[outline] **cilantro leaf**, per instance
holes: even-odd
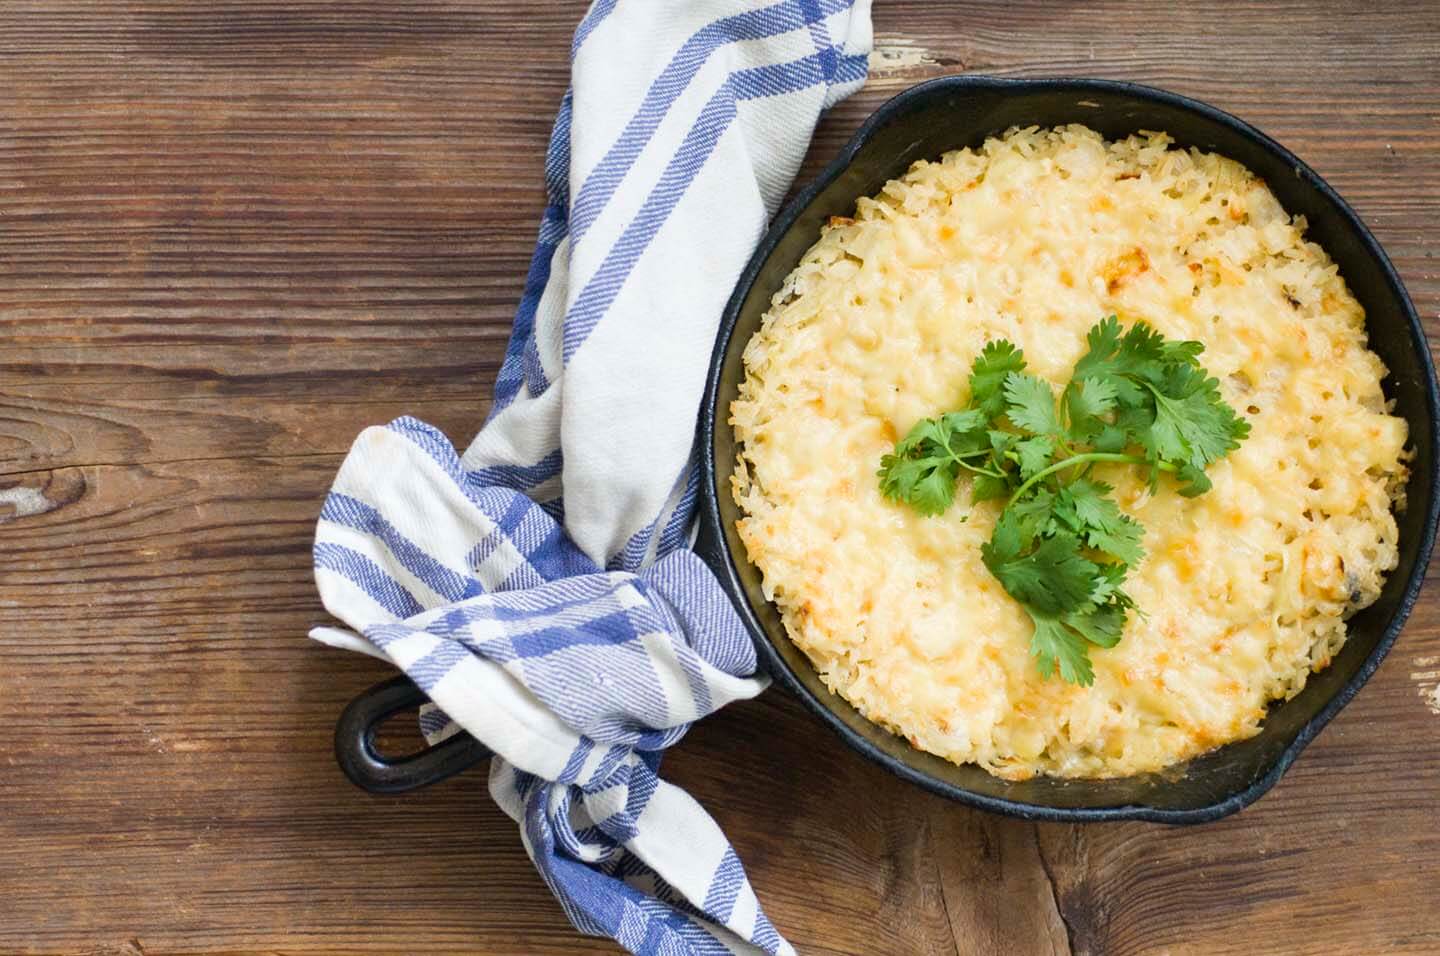
[[[1072,422],[1072,437],[1096,436],[1096,448],[1116,451],[1133,441],[1146,450],[1148,458],[1177,466],[1187,462],[1201,469],[1235,448],[1250,428],[1221,398],[1218,383],[1198,363],[1204,345],[1191,341],[1169,341],[1146,323],[1138,322],[1122,335],[1117,317],[1111,315],[1096,325],[1087,336],[1088,351],[1078,362],[1066,394],[1067,410]],[[1116,432],[1094,424],[1105,411],[1092,411],[1087,400],[1091,382],[1108,395],[1112,391]]]
[[[1005,409],[1003,387],[1008,374],[1024,371],[1025,365],[1023,352],[1006,340],[1001,339],[988,342],[973,364],[969,382],[971,393],[971,404],[990,418],[998,417]]]
[[[941,442],[957,454],[989,447],[989,438],[985,431],[989,419],[977,409],[967,409],[962,411],[946,413],[939,420]]]
[[[957,466],[951,459],[939,457],[913,458],[895,455],[887,455],[882,458],[880,474],[882,494],[893,500],[906,501],[922,514],[935,515],[944,512],[953,501]]]
[[[1140,374],[1149,358],[1143,351],[1144,340],[1128,340],[1123,336],[1117,316],[1111,314],[1091,329],[1087,335],[1088,351],[1077,361],[1071,380],[1078,381],[1090,379],[1111,380],[1119,387],[1126,384],[1116,380],[1124,376]]]
[[[949,432],[943,418],[922,419],[915,424],[904,440],[905,450],[923,450],[930,454],[944,448]]]
[[[989,474],[980,474],[973,477],[971,488],[971,498],[973,502],[1002,499],[1008,496],[1012,490],[1009,482],[1003,478],[999,478]]]
[[[1048,436],[1043,435],[1018,441],[1015,446],[1021,478],[1027,479],[1052,464],[1055,448],[1054,441]]]
[[[1207,376],[1202,368],[1192,365],[1178,365],[1165,369],[1159,388],[1152,386],[1156,411],[1152,440],[1162,459],[1176,463],[1187,462],[1201,469],[1238,447],[1239,441],[1248,435],[1249,423],[1240,419],[1220,397],[1218,381]]]
[[[1055,405],[1055,397],[1050,385],[1045,380],[1023,372],[1012,372],[1005,378],[1004,395],[1006,403],[1005,413],[1017,427],[1037,435],[1057,435],[1060,431]]]
[[[1030,653],[1036,660],[1041,676],[1051,677],[1058,667],[1061,678],[1069,683],[1085,686],[1093,685],[1094,675],[1085,637],[1067,626],[1056,617],[1038,613],[1027,607],[1034,624],[1034,632],[1031,639]]]
[[[1092,328],[1087,336],[1089,351],[1078,360],[1071,381],[1102,380],[1111,382],[1115,389],[1118,402],[1124,407],[1142,404],[1146,396],[1140,384],[1156,379],[1164,369],[1167,343],[1163,336],[1144,322],[1137,322],[1121,336],[1118,317],[1111,315]]]
[[[1039,490],[1023,498],[1013,500],[1006,510],[1011,520],[1017,522],[1027,547],[1039,535],[1052,532],[1058,528],[1054,521],[1054,494],[1046,490]]]
[[[1191,340],[1179,341],[1167,341],[1162,344],[1162,354],[1165,362],[1197,365],[1199,356],[1206,350],[1201,342]]]
[[[1076,535],[1083,537],[1087,545],[1111,555],[1127,565],[1137,563],[1143,556],[1143,527],[1120,511],[1118,504],[1107,495],[1112,489],[1104,483],[1088,479],[1079,479],[1072,482],[1059,492],[1055,508],[1056,517]]]
[[[918,421],[896,446],[894,452],[883,456],[878,474],[881,493],[892,500],[907,502],[922,514],[931,516],[943,513],[954,501],[957,481],[966,459],[977,454],[989,455],[990,440],[985,430],[988,420],[984,414],[974,410],[962,410]]]
[[[1117,423],[1120,416],[1117,416],[1117,422],[1106,424],[1093,437],[1090,442],[1095,451],[1107,453],[1121,453],[1131,441],[1130,432],[1127,428]]]
[[[1018,558],[1024,549],[1028,548],[1035,536],[1034,527],[1028,527],[1013,508],[1007,508],[1000,515],[993,530],[990,541],[982,545],[982,558],[993,573],[993,565],[1004,565]]]
[[[1080,541],[1072,534],[1063,532],[1044,538],[1032,552],[1008,557],[1010,540],[1004,541],[1004,551],[989,544],[982,545],[982,558],[990,571],[1016,600],[1040,613],[1056,615],[1085,608],[1094,590],[1099,570],[1096,564],[1082,555]]]
[[[1191,464],[1187,463],[1178,468],[1176,474],[1177,480],[1182,483],[1178,490],[1181,495],[1187,497],[1197,497],[1210,489],[1213,485],[1203,470]]]
[[[909,499],[914,507],[923,514],[936,515],[944,512],[954,501],[956,476],[954,462],[944,462],[930,467],[915,483],[910,490]],[[939,459],[927,459],[926,462],[935,462]]]
[[[1071,382],[1063,394],[1064,411],[1068,422],[1067,435],[1073,441],[1084,441],[1104,431],[1108,424],[1100,418],[1115,408],[1118,400],[1118,390],[1114,380],[1090,378]]]
[[[1085,613],[1067,615],[1064,619],[1064,623],[1078,632],[1090,643],[1106,648],[1115,646],[1120,640],[1126,619],[1126,609],[1120,604],[1106,604]]]
[[[1119,351],[1122,334],[1117,315],[1109,315],[1091,328],[1087,334],[1088,352],[1077,361],[1072,377],[1077,380],[1094,377],[1101,378],[1114,372],[1105,364],[1113,361]]]
[[[1116,604],[1124,610],[1134,606],[1133,600],[1121,589],[1129,567],[1124,563],[1103,562],[1098,565],[1101,570],[1101,575],[1097,582],[1096,588],[1092,595],[1092,599],[1097,606],[1103,606],[1112,603]]]
[[[996,429],[992,429],[987,432],[987,436],[994,450],[1002,454],[1011,449],[1018,440],[1018,436],[1011,432]]]

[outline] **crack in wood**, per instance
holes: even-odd
[[[1040,835],[1038,824],[1032,824],[1031,828],[1037,856],[1046,880],[1049,885],[1054,906],[1066,934],[1066,949],[1065,956],[1076,956],[1076,931],[1066,911],[1052,866],[1044,851]]]
[[[346,452],[335,452],[291,453],[276,453],[253,455],[212,456],[165,459],[139,459],[130,461],[91,462],[0,472],[0,480],[54,472],[103,468],[129,468],[211,462],[271,462],[297,460],[329,459],[342,460]]]
[[[947,931],[952,942],[952,951],[955,956],[961,956],[960,939],[956,929],[949,897],[945,884],[945,872],[934,849],[934,827],[933,813],[926,818],[927,836],[927,854],[931,862],[940,896],[941,908],[945,918]]]

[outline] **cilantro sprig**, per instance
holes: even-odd
[[[1158,490],[1162,474],[1170,475],[1182,495],[1199,496],[1212,486],[1204,470],[1239,445],[1251,427],[1220,396],[1219,383],[1200,366],[1201,342],[1169,340],[1142,321],[1124,331],[1114,315],[1096,324],[1087,334],[1087,349],[1058,397],[1049,382],[1028,372],[1022,351],[1006,340],[990,341],[972,365],[969,402],[964,408],[920,421],[882,459],[879,474],[881,493],[926,515],[938,515],[953,505],[960,479],[968,477],[971,502],[1006,500],[989,541],[981,547],[984,564],[1034,621],[1030,650],[1042,675],[1086,686],[1094,682],[1089,646],[1108,648],[1117,644],[1134,601],[1122,590],[1127,571],[1143,557],[1143,526],[1120,510],[1108,486],[1090,475],[1098,463],[1132,464],[1145,470],[1152,490]]]

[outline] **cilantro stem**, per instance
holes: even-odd
[[[1097,452],[1088,452],[1075,455],[1055,463],[1038,472],[1023,483],[1011,496],[1010,501],[1018,501],[1037,482],[1065,468],[1085,462],[1107,462],[1140,465],[1152,465],[1164,471],[1174,472],[1178,469],[1175,465],[1162,461],[1152,462],[1148,459],[1138,456],[1119,453]]]
[[[990,450],[982,450],[961,455],[954,454],[946,444],[946,451],[950,453],[953,460],[961,467],[973,473],[987,475],[999,479],[1005,478],[1002,473],[989,469],[978,467],[964,460],[967,457],[975,457],[979,455],[988,455]]]
[[[986,475],[992,477],[1003,480],[1005,476],[1001,473],[990,469],[981,468],[970,464],[957,456],[954,460],[962,467],[976,474]]]
[[[942,446],[956,464],[974,473],[986,475],[999,479],[1003,479],[1004,475],[992,470],[977,467],[968,463],[964,458],[990,454],[990,449],[980,449],[962,454],[957,454],[950,448],[948,437],[941,440]]]

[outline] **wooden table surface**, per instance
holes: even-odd
[[[309,573],[312,523],[340,457],[359,429],[410,412],[465,442],[482,421],[542,209],[542,152],[567,76],[568,37],[583,10],[575,3],[421,0],[405,4],[288,0],[132,0],[119,4],[0,0],[0,938],[0,953],[613,954],[613,944],[575,937],[476,773],[406,798],[369,797],[343,781],[329,753],[333,718],[350,695],[387,673],[379,663],[307,642],[306,629],[324,619]],[[1379,674],[1266,799],[1236,817],[1196,829],[1140,824],[1038,826],[977,813],[923,794],[864,762],[777,692],[702,722],[665,763],[665,774],[700,797],[731,835],[772,918],[804,954],[1440,953],[1440,591],[1430,589]],[[1434,337],[1440,300],[1440,4],[1384,3],[1075,4],[997,0],[987,3],[880,2],[872,81],[822,122],[806,176],[884,99],[921,79],[948,73],[1124,77],[1198,96],[1260,125],[1313,165],[1355,205],[1393,257]]]

